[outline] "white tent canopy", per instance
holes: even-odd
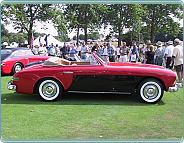
[[[56,39],[51,35],[47,36],[47,42],[48,46],[51,45],[52,42],[54,45],[55,47],[57,43],[59,47],[60,46],[63,46],[64,44],[64,42],[61,42]],[[39,37],[33,41],[33,46],[38,45],[40,45],[39,40],[40,38],[40,41],[42,44],[46,44],[45,38],[46,36],[42,37]]]

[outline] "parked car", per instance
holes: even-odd
[[[91,56],[90,61],[69,61],[65,59],[62,59],[55,57],[50,58],[42,64],[26,68],[19,72],[14,75],[12,80],[8,84],[8,89],[16,89],[16,92],[26,94],[38,94],[43,99],[47,101],[51,101],[59,99],[64,91],[70,92],[85,93],[104,93],[127,94],[132,94],[136,90],[137,94],[141,101],[151,103],[155,103],[159,101],[163,97],[164,91],[171,91],[178,88],[173,87],[174,82],[176,79],[176,74],[172,71],[159,66],[154,65],[131,63],[122,63],[108,62],[103,59],[98,53],[93,52]]]
[[[31,49],[25,48],[6,48],[1,50],[1,73],[4,74],[8,74],[12,73],[13,74],[21,70],[25,67],[26,64],[33,62],[45,60],[51,57],[49,56],[41,56],[37,55],[37,56],[32,53]]]

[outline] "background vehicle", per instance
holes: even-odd
[[[13,74],[21,70],[25,67],[26,64],[33,62],[45,60],[51,57],[49,56],[41,56],[37,55],[37,56],[32,53],[31,49],[25,48],[6,48],[1,50],[1,73],[4,74],[8,74],[12,73]]]

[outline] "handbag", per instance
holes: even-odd
[[[136,54],[132,54],[131,57],[131,61],[136,61]]]

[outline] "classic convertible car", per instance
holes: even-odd
[[[16,89],[16,92],[26,94],[38,94],[43,100],[51,101],[59,99],[64,91],[70,92],[87,93],[104,93],[127,94],[131,94],[136,90],[137,94],[141,101],[150,103],[154,103],[158,102],[162,98],[164,91],[172,90],[177,88],[173,86],[174,82],[176,79],[176,74],[170,70],[165,69],[162,67],[154,65],[131,63],[122,63],[108,62],[103,59],[99,54],[94,52],[91,56],[89,61],[71,61],[54,57],[48,59],[42,64],[36,65],[26,68],[19,72],[14,75],[12,80],[8,84],[8,89]]]
[[[1,73],[4,74],[8,74],[12,73],[13,74],[21,70],[25,67],[25,65],[29,63],[38,61],[45,60],[51,57],[47,56],[37,56],[32,53],[31,49],[25,48],[6,48],[1,50]]]

